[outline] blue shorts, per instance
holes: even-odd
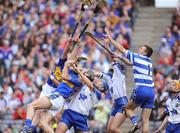
[[[168,122],[166,129],[166,133],[180,133],[180,123],[176,124],[171,124],[173,123]]]
[[[113,108],[111,113],[111,117],[112,115],[113,117],[118,113],[123,113],[123,109],[127,103],[128,101],[127,97],[125,96],[123,97],[122,97],[118,99],[116,99],[114,105],[113,103]]]
[[[86,116],[81,114],[69,109],[68,109],[66,110],[65,110],[63,114],[60,122],[61,122],[67,125],[69,129],[73,126],[76,132],[77,131],[82,131],[86,132],[89,131],[88,124],[87,125],[88,117]]]
[[[138,87],[134,89],[130,99],[133,100],[134,103],[142,108],[150,108],[150,109],[154,108],[154,100],[155,96],[154,89],[153,87],[139,86]]]

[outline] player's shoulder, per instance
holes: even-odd
[[[94,86],[93,93],[95,94],[98,99],[99,100],[100,100],[102,96],[100,91],[95,87]]]
[[[117,70],[123,71],[124,74],[126,69],[125,68],[125,64],[121,61],[117,61],[114,63],[114,67],[115,66],[119,69]]]

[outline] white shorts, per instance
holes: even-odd
[[[54,92],[56,93],[52,93],[47,96],[49,98],[52,105],[51,110],[59,110],[59,111],[63,108],[65,100],[58,92]]]
[[[45,96],[48,97],[51,95],[52,95],[52,90],[53,92],[56,88],[51,87],[51,86],[46,83],[47,84],[43,85],[42,90],[40,96],[41,97]],[[48,111],[53,117],[57,115],[56,114],[60,111],[61,111],[62,107],[58,108],[53,108],[45,110]],[[52,102],[55,102],[55,100],[51,100],[50,98],[51,102],[52,106],[53,106]]]
[[[47,96],[53,92],[51,91],[55,91],[53,90],[57,89],[51,86],[46,83],[46,84],[42,86],[42,90],[40,94],[40,97]]]

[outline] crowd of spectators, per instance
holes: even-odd
[[[159,51],[159,58],[154,72],[155,80],[156,97],[155,102],[155,108],[152,114],[152,118],[150,118],[154,121],[159,121],[163,119],[163,114],[165,107],[166,101],[168,97],[168,94],[166,90],[167,83],[171,80],[180,80],[180,16],[179,7],[173,14],[172,18],[172,22],[171,26],[167,27],[163,36],[161,39],[161,41]]]
[[[41,71],[44,67],[49,70],[52,70],[56,61],[60,56],[67,42],[67,39],[71,34],[76,23],[77,17],[79,13],[81,5],[80,0],[6,0],[0,0],[0,108],[0,119],[6,119],[6,115],[10,113],[12,120],[24,120],[26,115],[26,105],[35,99],[39,96],[43,84],[46,82],[47,77]],[[104,27],[106,26],[113,31],[112,34],[117,41],[121,41],[124,47],[128,49],[131,45],[131,39],[135,18],[135,6],[136,0],[108,0],[108,7],[104,8],[102,12],[96,16],[90,24],[88,30],[94,33],[96,36],[101,38],[101,36],[104,31]],[[79,53],[88,58],[87,64],[85,64],[86,67],[102,71],[107,71],[109,63],[106,57],[102,52],[102,48],[99,46],[90,38],[83,36],[81,42],[83,46]],[[95,122],[98,121],[104,126],[107,121],[107,115],[110,107],[104,108],[104,106],[99,106],[91,114],[91,125],[96,125]],[[84,14],[81,27],[82,28],[92,14],[92,10],[95,4],[91,4]],[[3,131],[7,133],[12,132],[14,126],[10,126]],[[79,33],[80,29],[76,32]],[[107,103],[102,105],[108,105]]]

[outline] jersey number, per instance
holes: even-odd
[[[177,115],[178,113],[176,109],[172,109],[174,110],[170,111],[172,115]]]
[[[80,94],[79,100],[81,100],[82,98],[83,101],[87,99],[87,96],[84,94]]]

